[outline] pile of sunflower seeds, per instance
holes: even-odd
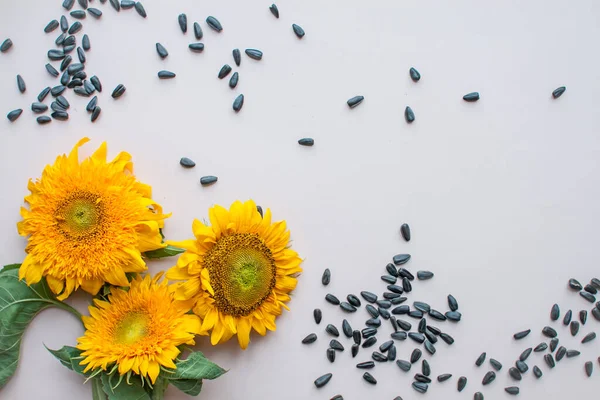
[[[420,393],[426,393],[433,382],[430,361],[422,356],[432,356],[437,352],[439,339],[451,346],[455,339],[431,323],[442,323],[447,321],[458,323],[462,318],[456,298],[451,294],[447,295],[448,311],[440,312],[421,300],[413,301],[412,307],[406,304],[416,282],[425,281],[434,277],[431,271],[417,271],[416,276],[406,267],[411,259],[410,254],[397,254],[385,268],[386,274],[380,277],[388,289],[379,296],[371,291],[361,291],[362,302],[356,294],[348,294],[344,300],[331,293],[325,294],[325,301],[332,306],[338,307],[345,313],[356,313],[362,306],[364,300],[368,317],[362,330],[353,329],[348,320],[344,319],[341,325],[343,336],[334,324],[326,324],[325,335],[331,337],[326,352],[327,359],[332,363],[336,361],[336,355],[345,351],[345,347],[338,339],[345,336],[351,343],[351,357],[355,357],[378,343],[378,334],[384,320],[388,320],[392,328],[391,339],[383,341],[377,350],[370,353],[371,360],[356,363],[356,369],[373,371],[377,366],[395,362],[402,373],[408,373],[420,360],[420,372],[415,373],[411,388]],[[513,367],[507,370],[508,375],[518,383],[529,370],[529,366],[526,362],[532,354],[551,351],[542,356],[548,368],[552,369],[564,358],[574,358],[582,354],[580,350],[559,346],[558,333],[554,327],[546,326],[540,332],[550,340],[549,344],[542,342],[535,346],[525,348],[518,356]],[[584,286],[574,279],[569,280],[569,287],[592,304],[596,301],[595,296],[600,288],[600,280],[595,278]],[[570,333],[574,338],[587,322],[588,311],[583,309],[578,312],[579,321],[575,321],[571,310],[567,311],[562,320],[562,325],[569,328]],[[492,384],[504,366],[499,360],[489,357],[490,368],[481,377],[481,385],[485,387]],[[413,350],[409,360],[396,359],[396,346],[414,343],[418,346]],[[332,373],[326,373],[313,382],[318,389],[324,386],[332,379]],[[409,224],[402,224],[400,232],[405,241],[411,241],[411,232]],[[467,376],[459,376],[456,382],[458,392],[462,392],[468,384]],[[318,335],[314,331],[301,340],[302,344],[309,345],[317,341]],[[326,268],[321,279],[322,286],[328,286],[332,278],[332,272]],[[363,379],[371,385],[377,385],[377,380],[372,372],[363,372]],[[560,306],[556,303],[551,310],[550,317],[553,322],[559,321]],[[483,367],[488,357],[487,352],[482,352],[475,360],[476,367]],[[320,325],[324,315],[320,308],[315,308],[313,314],[316,325]],[[514,340],[521,341],[529,336],[531,328],[514,334]],[[584,345],[596,339],[596,332],[590,331],[580,341]],[[595,320],[600,321],[600,301],[590,310]],[[593,373],[593,361],[586,361],[583,370],[589,378]],[[454,376],[450,373],[441,373],[436,379],[438,383],[446,382]],[[521,389],[516,385],[503,388],[510,395],[518,395]],[[532,371],[537,380],[544,375],[539,365],[534,365]],[[479,391],[474,394],[474,399],[484,399],[483,393]],[[336,395],[333,399],[343,399],[343,395]],[[417,320],[412,323],[406,317]],[[403,399],[398,395],[394,400]]]

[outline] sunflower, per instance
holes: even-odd
[[[182,302],[175,302],[165,279],[159,283],[162,272],[153,278],[147,275],[144,279],[138,275],[131,283],[129,290],[114,288],[106,301],[94,299],[94,305],[89,306],[90,317],[82,317],[86,330],[83,336],[79,338],[77,348],[83,351],[81,354],[84,358],[79,365],[86,365],[84,372],[101,368],[102,370],[117,369],[121,376],[131,371],[149,380],[154,384],[162,366],[171,369],[177,368],[173,362],[181,351],[176,347],[185,344],[193,345],[195,335],[200,333],[201,322],[196,315],[188,314],[189,309],[184,306]]]
[[[30,209],[21,208],[22,221],[17,224],[20,235],[29,237],[26,249],[27,255],[19,271],[19,277],[30,285],[38,282],[45,277],[52,291],[62,300],[66,298],[79,287],[92,294],[96,294],[105,282],[118,286],[129,286],[125,273],[140,272],[147,268],[140,253],[163,247],[160,230],[167,215],[163,215],[161,207],[151,199],[151,187],[137,181],[133,175],[131,157],[128,153],[122,152],[111,162],[106,161],[107,146],[104,142],[93,155],[80,163],[78,157],[78,148],[90,139],[84,138],[78,142],[69,155],[59,156],[53,165],[46,166],[40,179],[35,182],[29,181],[28,188],[31,194],[24,198]]]
[[[290,234],[286,229],[285,221],[271,223],[271,212],[267,209],[263,218],[252,200],[243,203],[236,201],[228,210],[218,205],[209,209],[210,227],[195,219],[192,228],[196,239],[173,243],[187,250],[179,258],[177,264],[167,272],[167,279],[180,281],[175,286],[175,299],[183,301],[193,308],[194,313],[201,317],[203,332],[211,331],[211,343],[215,345],[226,341],[236,334],[242,350],[248,346],[251,329],[264,336],[267,330],[276,331],[275,319],[290,299],[289,294],[297,285],[295,276],[302,271],[300,267],[301,260],[296,252],[288,247]]]

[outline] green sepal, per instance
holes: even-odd
[[[74,347],[68,346],[64,346],[58,350],[54,350],[49,348],[45,346],[47,350],[59,360],[63,366],[80,374],[85,376],[89,376],[89,373],[84,373],[85,366],[78,365],[84,357],[81,355],[82,351]]]
[[[114,388],[111,386],[109,374],[104,373],[100,374],[102,384],[102,388],[108,397],[109,400],[151,400],[150,396],[142,385],[141,379],[137,376],[133,375],[128,382],[124,380]]]
[[[157,259],[169,257],[177,255],[185,252],[185,250],[171,245],[167,245],[166,247],[150,251],[143,253],[143,256],[150,259]]]

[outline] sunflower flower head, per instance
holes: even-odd
[[[44,170],[41,178],[34,182],[30,180],[28,187],[31,194],[24,198],[30,208],[21,208],[22,221],[17,224],[20,235],[29,237],[26,249],[27,255],[19,270],[19,277],[31,285],[45,277],[52,291],[62,300],[80,287],[94,296],[105,282],[118,286],[129,286],[125,273],[146,271],[146,265],[140,253],[164,247],[160,231],[167,216],[162,214],[162,208],[151,199],[151,188],[137,180],[133,175],[133,166],[130,154],[122,152],[113,160],[107,163],[107,148],[105,142],[88,158],[80,162],[77,149],[90,139],[84,138],[78,142],[69,155],[59,156],[53,165],[48,165]]]
[[[159,282],[162,273],[153,278],[147,275],[144,279],[138,275],[131,283],[129,290],[113,288],[107,300],[94,299],[94,304],[89,307],[90,317],[84,316],[85,334],[78,339],[77,348],[81,350],[84,358],[79,365],[86,365],[84,372],[100,368],[105,371],[116,369],[121,376],[132,372],[144,378],[149,378],[154,385],[162,367],[172,369],[177,368],[173,361],[180,353],[178,346],[185,344],[193,345],[195,335],[200,333],[201,323],[196,315],[188,314],[189,309],[182,302],[174,301],[173,291],[169,289],[166,280]]]
[[[301,272],[301,260],[297,253],[288,246],[290,236],[285,221],[271,223],[271,212],[267,209],[263,217],[257,210],[256,204],[251,200],[244,203],[236,201],[228,210],[220,206],[214,206],[209,211],[210,227],[195,219],[192,226],[195,239],[172,244],[187,249],[178,260],[177,265],[168,270],[167,279],[179,281],[175,286],[175,299],[187,303],[202,320],[202,332],[210,332],[212,345],[225,342],[235,334],[242,349],[248,346],[251,329],[263,336],[269,330],[276,330],[275,320],[290,299],[289,293],[297,286],[296,275]]]

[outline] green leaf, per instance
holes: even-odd
[[[169,382],[174,386],[186,394],[192,396],[196,396],[200,394],[202,387],[202,380],[181,379],[177,380],[170,380]]]
[[[20,268],[21,264],[11,264],[9,265],[5,265],[0,271],[0,273],[6,272],[11,270],[18,269]]]
[[[58,350],[53,350],[45,346],[47,350],[59,360],[61,364],[71,370],[75,370],[72,365],[74,357],[77,363],[82,359],[81,354],[81,350],[74,347],[68,346],[64,346]],[[80,370],[83,371],[83,368]]]
[[[208,359],[201,352],[197,351],[192,353],[184,360],[180,360],[175,363],[177,367],[173,374],[168,375],[167,378],[171,384],[181,390],[185,393],[192,396],[197,396],[201,391],[203,379],[215,379],[227,372],[219,366]]]
[[[0,389],[5,385],[15,372],[19,359],[20,346],[23,334],[27,326],[39,312],[57,303],[44,280],[36,284],[29,286],[24,282],[19,280],[17,267],[9,266],[9,270],[3,269],[0,275]]]
[[[97,377],[92,379],[92,400],[107,400],[107,395],[104,391],[102,387],[102,381],[100,377]]]
[[[177,255],[185,252],[185,249],[178,248],[170,245],[168,245],[164,248],[150,251],[143,253],[144,256],[150,259],[157,259],[169,257]]]
[[[107,395],[109,400],[151,400],[150,396],[142,386],[140,378],[136,376],[132,376],[130,380],[131,385],[127,383],[125,378],[114,390],[111,386],[108,375],[104,373],[101,374],[102,388]]]

